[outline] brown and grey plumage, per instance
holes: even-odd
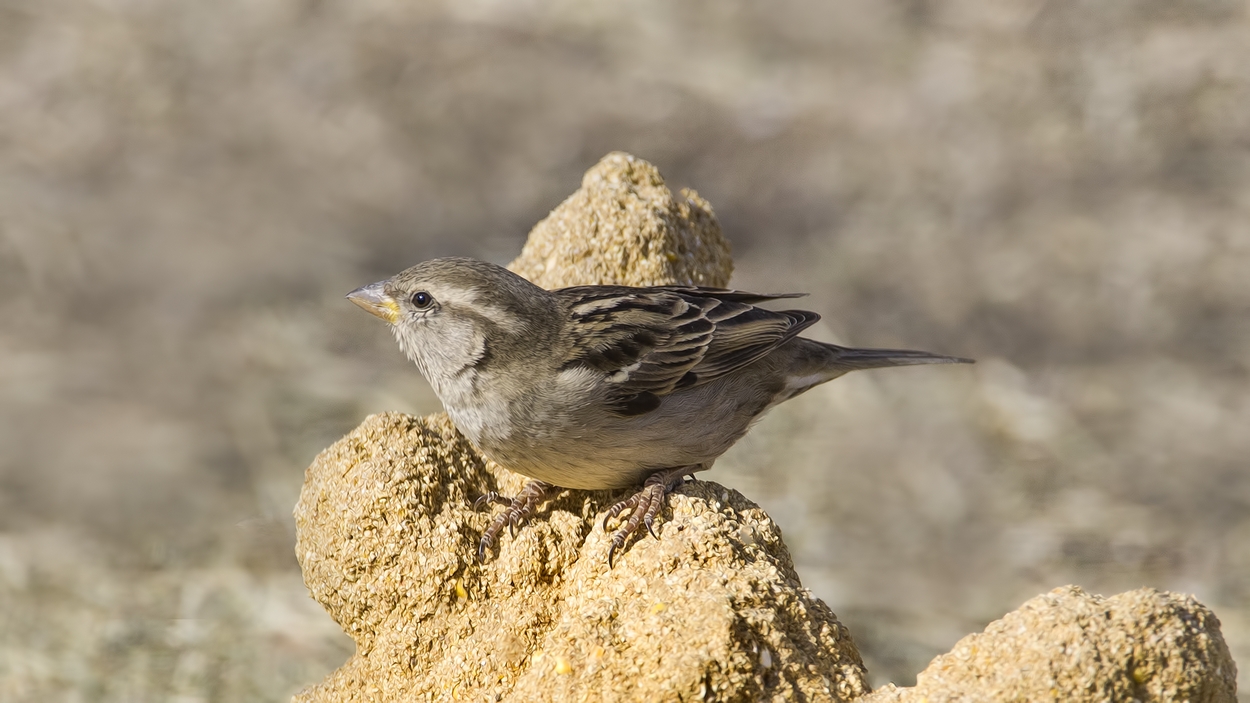
[[[504,525],[521,523],[536,508],[548,488],[601,489],[645,485],[637,495],[608,511],[611,519],[628,512],[627,524],[614,534],[611,554],[642,524],[650,528],[668,490],[682,475],[709,468],[768,408],[852,370],[918,364],[969,362],[965,359],[909,350],[847,348],[796,336],[819,319],[816,313],[798,310],[769,311],[755,304],[797,295],[763,295],[731,290],[680,286],[648,287],[584,286],[547,291],[498,266],[470,259],[446,258],[424,262],[386,280],[353,291],[348,298],[389,322],[401,347],[430,382],[459,429],[490,459],[534,480],[484,534],[479,555],[489,548]]]

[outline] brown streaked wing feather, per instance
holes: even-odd
[[[565,366],[584,365],[601,371],[628,393],[651,392],[664,394],[700,360],[715,331],[715,324],[706,319],[699,307],[681,296],[659,291],[625,289],[629,293],[606,295],[593,288],[595,295],[574,297],[569,306],[574,347]]]
[[[717,331],[702,361],[693,371],[699,375],[699,382],[711,380],[757,361],[820,319],[816,313],[795,310],[771,311],[749,306],[746,310],[716,321]]]
[[[758,360],[820,318],[814,313],[803,311],[771,311],[755,307],[748,303],[797,296],[756,294],[737,291],[688,287],[628,288],[613,286],[567,288],[555,292],[565,300],[573,322],[574,346],[565,368],[584,366],[603,372],[609,381],[618,385],[611,400],[622,415],[642,414],[658,407],[660,397],[677,389],[708,382]]]

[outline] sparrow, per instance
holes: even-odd
[[[388,323],[401,349],[427,379],[459,431],[493,462],[531,479],[513,499],[489,492],[474,504],[498,502],[507,506],[482,535],[477,556],[483,560],[504,527],[520,527],[554,489],[641,489],[609,509],[602,525],[623,516],[623,524],[612,534],[607,563],[643,525],[650,533],[668,495],[686,476],[707,469],[771,407],[854,370],[922,364],[971,363],[969,359],[912,350],[850,348],[797,336],[821,318],[804,310],[768,310],[757,304],[803,294],[766,294],[692,286],[637,287],[598,285],[546,290],[499,266],[470,258],[440,258],[422,262],[392,277],[351,291],[346,298]]]

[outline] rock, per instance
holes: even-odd
[[[947,654],[937,657],[910,688],[885,687],[862,699],[863,703],[969,701],[1188,701],[1192,703],[1236,703],[1236,670],[1214,614],[1194,598],[1145,588],[1106,598],[1089,594],[1072,585],[1033,598],[1019,609],[990,624],[983,632],[965,637]]]
[[[675,199],[657,169],[648,162],[616,151],[606,156],[584,175],[582,187],[533,228],[520,256],[510,264],[509,269],[548,289],[587,284],[655,285],[676,284],[726,287],[733,269],[730,251],[709,203],[690,190],[684,190]]]
[[[319,456],[310,467],[296,512],[299,557],[310,592],[357,643],[357,654],[325,681],[295,697],[301,702],[448,700],[663,701],[850,700],[868,691],[858,649],[830,609],[801,587],[777,527],[757,505],[713,482],[691,482],[672,494],[656,539],[640,538],[608,569],[608,540],[599,524],[607,507],[623,493],[570,491],[551,502],[513,538],[503,537],[494,556],[481,565],[474,558],[477,541],[490,519],[489,511],[472,512],[469,501],[490,489],[514,493],[525,480],[486,462],[441,414],[423,418],[390,413],[373,416]]]
[[[713,482],[691,482],[670,496],[655,538],[632,542],[609,570],[606,559],[608,544],[600,523],[606,508],[629,493],[569,491],[549,503],[512,538],[503,535],[495,553],[484,565],[475,561],[476,544],[492,513],[471,511],[470,501],[491,489],[513,495],[525,480],[485,461],[442,414],[424,418],[392,413],[374,416],[320,455],[308,470],[296,512],[297,552],[310,592],[357,643],[357,653],[325,681],[297,695],[295,701],[534,700],[662,701],[850,700],[868,691],[862,660],[846,629],[825,605],[802,588],[777,527],[757,505]],[[609,155],[586,174],[582,187],[535,228],[513,270],[548,288],[593,283],[727,285],[733,262],[709,205],[690,191],[675,200],[653,165],[620,153]]]
[[[471,511],[470,501],[491,490],[513,495],[526,480],[486,461],[442,414],[424,418],[388,413],[374,416],[318,456],[309,468],[296,510],[297,552],[310,593],[357,643],[356,654],[325,681],[296,695],[298,703],[435,700],[554,701],[809,701],[1152,700],[1235,701],[1235,670],[1214,615],[1192,598],[1145,589],[1103,599],[1071,586],[1037,597],[935,660],[912,688],[887,687],[869,695],[862,660],[846,629],[823,603],[802,588],[778,528],[758,506],[713,482],[689,482],[670,496],[655,540],[645,536],[627,547],[611,570],[606,564],[607,538],[600,524],[606,508],[629,493],[567,491],[549,502],[513,537],[501,536],[496,552],[484,565],[475,561],[476,544],[492,513]],[[513,270],[548,288],[592,283],[727,285],[733,266],[710,206],[690,191],[675,200],[653,165],[615,152],[586,173],[582,188],[536,226]]]

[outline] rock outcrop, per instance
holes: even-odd
[[[728,284],[733,266],[729,248],[709,203],[692,190],[683,190],[676,196],[667,188],[658,170],[650,163],[621,152],[610,153],[584,175],[582,186],[533,228],[520,255],[508,268],[547,289],[589,284],[650,285],[677,284],[723,287]]]
[[[567,491],[545,504],[533,521],[501,541],[485,564],[475,560],[477,542],[492,513],[471,511],[471,500],[491,490],[513,495],[525,480],[486,461],[441,414],[423,418],[388,413],[374,416],[318,456],[309,468],[296,511],[297,553],[311,594],[357,643],[356,654],[327,680],[296,695],[299,703],[445,700],[542,701],[834,701],[1147,700],[1234,701],[1236,673],[1213,614],[1191,598],[1145,590],[1103,599],[1071,587],[1038,597],[935,660],[913,688],[887,687],[870,695],[860,654],[837,616],[801,586],[778,528],[761,509],[736,492],[704,480],[687,483],[670,496],[655,538],[639,538],[607,568],[607,537],[600,525],[605,509],[628,493]],[[729,250],[708,204],[691,191],[674,198],[653,165],[624,154],[611,154],[587,173],[582,187],[536,227],[512,269],[547,288],[598,283],[725,285],[732,270]]]
[[[485,461],[442,414],[425,418],[388,414],[374,416],[320,455],[309,469],[296,514],[299,558],[311,593],[357,643],[357,654],[326,681],[297,695],[297,701],[542,700],[666,701],[848,700],[868,692],[863,664],[849,634],[827,607],[802,588],[777,527],[757,505],[713,482],[691,482],[670,496],[656,539],[639,539],[608,569],[606,538],[600,525],[605,509],[628,492],[566,492],[510,538],[502,537],[496,554],[483,565],[474,559],[478,539],[491,514],[471,511],[470,501],[491,489],[514,494],[524,480]],[[733,263],[710,206],[691,191],[674,198],[652,164],[616,152],[587,172],[581,188],[538,225],[512,269],[547,287],[594,283],[727,285]]]
[[[295,698],[303,702],[450,700],[754,701],[779,696],[786,700],[848,700],[868,691],[861,659],[846,630],[827,607],[802,588],[776,526],[761,509],[738,494],[711,482],[690,482],[671,497],[658,537],[639,540],[609,570],[606,560],[608,541],[597,522],[620,493],[571,491],[551,502],[483,565],[475,561],[476,542],[491,516],[470,510],[470,500],[489,490],[516,491],[524,480],[485,462],[442,414],[423,418],[391,413],[374,416],[320,455],[309,469],[298,509],[298,553],[311,593],[357,643],[357,653],[327,680]]]
[[[1141,589],[1103,598],[1069,585],[1034,598],[976,634],[965,637],[948,653],[937,657],[917,678],[917,686],[905,688],[886,687],[863,699],[864,703],[935,703],[961,701],[1061,701],[1075,703],[1114,701],[1187,701],[1191,703],[1236,703],[1236,670],[1214,614],[1191,596]]]

